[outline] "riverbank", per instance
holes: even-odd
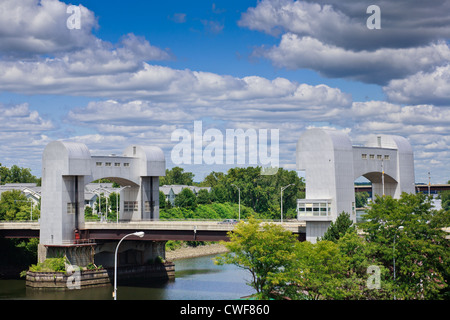
[[[228,251],[224,245],[219,243],[204,245],[193,247],[188,247],[188,246],[180,248],[174,250],[166,251],[166,261],[173,261],[181,259],[191,258],[224,253]]]

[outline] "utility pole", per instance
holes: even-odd
[[[428,180],[429,178],[428,187],[428,196],[430,196],[431,191],[430,193],[431,183],[430,172],[428,172]]]

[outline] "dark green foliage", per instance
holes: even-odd
[[[280,219],[280,202],[281,188],[290,184],[294,185],[283,191],[283,210],[292,216],[295,211],[297,199],[304,198],[304,182],[295,171],[290,171],[280,168],[274,175],[261,175],[261,167],[248,167],[244,168],[230,168],[226,174],[214,172],[208,175],[200,185],[211,187],[211,201],[224,203],[229,202],[238,203],[239,199],[239,187],[241,194],[241,205],[251,208],[256,212],[263,215],[268,218],[276,219]]]
[[[9,191],[6,191],[1,194],[0,205],[0,220],[29,220],[33,217],[33,220],[37,220],[40,215],[40,211],[38,206],[32,206],[30,201],[26,197],[20,190],[13,190]]]
[[[14,165],[10,168],[5,167],[0,164],[0,181],[3,186],[6,183],[36,183],[39,187],[41,183],[41,179],[36,178],[35,176],[31,174],[31,170],[28,168],[21,168],[16,165]]]
[[[212,202],[211,200],[211,196],[208,190],[202,189],[197,193],[197,203],[200,204],[208,204]]]
[[[422,194],[405,194],[399,200],[388,196],[377,197],[366,215],[366,221],[362,226],[362,232],[357,232],[351,223],[348,214],[342,213],[328,231],[327,236],[331,241],[323,239],[314,244],[307,241],[297,242],[291,247],[290,241],[281,239],[259,227],[243,224],[238,224],[243,228],[236,228],[230,235],[231,241],[226,245],[234,255],[223,255],[222,263],[234,263],[252,272],[253,285],[260,293],[267,289],[260,298],[266,299],[270,296],[286,296],[292,299],[361,300],[387,299],[414,300],[426,300],[449,299],[450,245],[442,226],[448,226],[448,211],[432,209],[431,200]],[[263,266],[263,262],[269,262],[278,268],[267,273],[255,273],[258,267]],[[372,287],[374,276],[371,272],[375,267],[378,271],[379,287]],[[277,248],[270,248],[266,239],[277,239]],[[286,247],[290,249],[284,251],[281,261],[279,253]],[[396,278],[394,278],[394,258]]]
[[[367,205],[367,201],[369,197],[369,193],[365,192],[356,192],[355,195],[355,202],[356,208],[362,208],[366,206]]]
[[[349,214],[345,212],[342,212],[337,218],[335,222],[332,222],[322,238],[322,240],[326,240],[334,242],[336,242],[344,235],[348,232],[350,232],[354,230],[353,222],[350,218]]]
[[[205,205],[199,204],[195,209],[178,207],[170,208],[160,209],[160,220],[183,220],[187,219],[204,220],[213,220],[236,219],[238,218],[239,206],[233,203],[213,203]],[[250,208],[241,205],[241,218],[246,219],[256,213]]]
[[[404,299],[438,299],[443,297],[447,292],[450,268],[450,247],[449,240],[445,238],[446,234],[441,228],[449,225],[444,221],[448,221],[448,212],[433,210],[430,198],[423,194],[408,194],[404,193],[399,200],[388,196],[384,197],[377,197],[366,216],[366,222],[362,225],[367,241],[373,244],[375,248],[375,254],[383,265],[391,270],[391,281],[393,281],[393,260],[396,259],[396,278],[394,283],[397,298]]]
[[[188,188],[185,188],[176,196],[175,201],[175,206],[183,208],[185,208],[193,210],[197,207],[197,198],[193,191]]]
[[[193,179],[194,178],[194,174],[190,172],[184,172],[184,169],[180,167],[174,167],[171,169],[166,169],[166,173],[165,177],[160,177],[160,185],[192,185],[194,184]]]
[[[443,191],[440,193],[441,203],[442,208],[447,211],[450,211],[450,190],[445,190],[447,191]]]
[[[166,198],[163,192],[161,191],[159,191],[159,207],[161,208],[165,208],[166,206]]]
[[[47,258],[44,262],[35,264],[36,265],[31,265],[29,269],[34,272],[64,272],[66,271],[65,264],[68,263],[67,259],[66,257],[63,257],[59,258]]]

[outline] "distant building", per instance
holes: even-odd
[[[172,206],[173,204],[174,206],[175,196],[176,196],[172,188],[173,187],[167,186],[161,186],[160,185],[159,190],[164,193],[165,199],[166,202],[170,202]]]
[[[109,197],[110,194],[115,193],[119,193],[120,188],[115,188],[113,187],[113,183],[90,183],[85,185],[84,197],[85,201],[85,208],[88,206],[94,209],[99,195],[103,194],[105,197]]]
[[[17,190],[21,191],[26,197],[27,199],[33,202],[33,206],[34,206],[38,205],[41,197],[41,188],[39,185],[38,187],[36,183],[8,183],[4,185],[0,185],[0,197],[3,192]]]

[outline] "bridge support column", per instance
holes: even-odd
[[[327,230],[331,223],[331,221],[306,221],[306,241],[308,241],[312,243],[316,243],[317,242],[317,238],[323,237],[324,234]]]
[[[123,241],[119,247],[118,258],[118,272],[119,284],[125,284],[142,283],[147,281],[162,280],[173,280],[175,276],[175,265],[171,262],[165,262],[165,247],[166,241],[130,241]],[[90,270],[82,269],[78,275],[80,282],[79,289],[96,286],[102,286],[112,284],[114,277],[114,261],[115,251],[118,241],[109,241],[97,244],[63,245],[47,245],[39,244],[38,249],[38,258],[40,263],[49,258],[60,257],[66,256],[71,266],[84,267],[92,263],[101,268],[97,270]],[[73,289],[70,285],[72,283],[68,275],[55,272],[53,276],[49,276],[47,272],[27,272],[27,286],[38,288],[46,288]]]
[[[136,241],[128,240],[121,243],[118,253],[118,263],[120,266],[133,265],[141,265],[152,264],[161,260],[165,261],[165,247],[166,241]],[[118,242],[116,241],[112,241],[110,242],[106,242],[96,245],[95,250],[94,261],[96,265],[101,265],[106,268],[110,267],[114,267],[115,250]]]
[[[82,267],[85,267],[91,263],[94,263],[94,250],[95,244],[89,244],[67,245],[48,245],[38,244],[38,262],[44,262],[48,258],[57,258],[66,256],[70,264]]]

